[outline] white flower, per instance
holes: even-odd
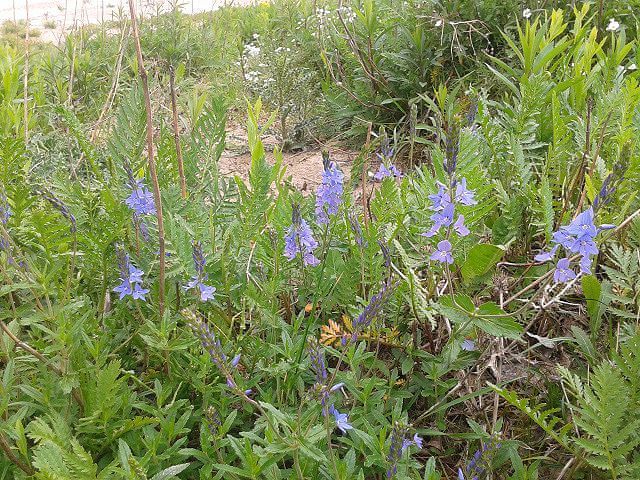
[[[523,18],[528,19],[530,18],[532,14],[532,10],[528,8],[527,8],[523,10],[522,14]]]
[[[606,29],[608,31],[615,32],[619,30],[620,26],[619,22],[618,22],[613,18],[612,17],[609,21],[609,23]]]
[[[435,23],[435,26],[438,27],[442,26],[443,25],[443,21],[442,19],[438,19]]]
[[[618,73],[624,73],[625,69],[626,70],[624,66],[620,65],[617,68]]]
[[[635,63],[631,63],[633,64],[629,65],[628,69],[629,71],[633,71],[637,70],[638,67],[637,66]]]

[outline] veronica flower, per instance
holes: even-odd
[[[387,167],[383,162],[379,166],[378,171],[375,173],[373,178],[377,181],[382,181],[384,178],[391,177],[401,178],[403,175],[401,171],[393,164],[391,163]]]
[[[501,445],[494,436],[486,443],[482,444],[481,448],[475,452],[472,458],[466,466],[465,470],[459,469],[458,474],[458,479],[467,480],[477,480],[489,469],[494,457]],[[465,471],[468,476],[468,479],[464,474]]]
[[[316,202],[316,215],[319,223],[324,224],[329,222],[329,215],[336,214],[342,201],[343,189],[343,182],[344,176],[335,162],[330,162],[328,155],[323,153],[323,163],[324,169],[322,177],[322,182],[317,191]]]
[[[381,314],[384,307],[390,298],[398,283],[392,283],[388,280],[383,282],[381,290],[376,294],[371,297],[369,303],[352,323],[352,341],[356,341],[359,333],[360,333],[372,323]]]
[[[129,295],[134,299],[146,300],[145,295],[149,293],[149,289],[144,289],[142,286],[144,272],[133,265],[130,260],[129,254],[125,253],[123,249],[119,248],[117,250],[118,265],[120,270],[120,279],[121,283],[113,290],[120,294],[120,300]]]
[[[567,253],[578,253],[581,257],[579,264],[581,273],[587,275],[591,274],[592,258],[600,252],[594,239],[600,231],[615,228],[615,225],[602,225],[597,227],[594,222],[595,213],[592,207],[579,214],[569,225],[563,226],[551,236],[554,245],[550,251],[537,254],[534,259],[539,262],[546,262],[552,260],[561,246]],[[554,276],[555,282],[567,282],[577,277],[572,269],[568,258],[563,258],[558,263]]]
[[[390,436],[389,452],[387,458],[388,468],[386,474],[386,478],[389,479],[393,478],[397,472],[397,465],[402,456],[403,452],[411,445],[415,444],[420,448],[422,448],[422,440],[416,433],[412,440],[407,438],[408,437],[409,427],[396,421],[392,428]]]
[[[301,216],[299,205],[294,205],[292,213],[292,225],[289,227],[285,236],[285,249],[284,254],[289,260],[293,260],[298,254],[302,255],[304,265],[317,266],[320,262],[313,253],[318,246],[318,242],[313,238],[312,230]]]
[[[415,445],[420,451],[423,447],[423,440],[416,432],[413,437],[411,439],[406,437],[403,441],[402,446],[402,452],[406,451],[410,446]]]
[[[458,219],[456,221],[453,226],[454,230],[458,233],[458,235],[463,237],[469,235],[470,231],[464,224],[464,217],[463,215],[459,215]]]
[[[136,180],[135,184],[131,186],[132,190],[131,194],[125,201],[126,205],[138,215],[156,215],[156,208],[153,193],[147,189],[142,180]]]
[[[464,205],[469,206],[477,204],[477,202],[474,197],[475,194],[474,191],[467,189],[467,180],[463,177],[460,182],[456,186],[455,201]]]
[[[134,211],[132,217],[134,225],[138,228],[143,241],[147,242],[150,237],[149,230],[147,225],[144,221],[142,217],[135,212]]]
[[[61,213],[63,217],[67,219],[71,224],[71,231],[72,233],[76,232],[76,218],[69,210],[62,200],[57,197],[51,192],[45,189],[40,191],[41,196],[53,206],[57,210]]]
[[[203,252],[202,245],[199,241],[193,241],[192,246],[192,255],[196,271],[196,275],[190,280],[185,287],[185,290],[198,289],[200,294],[201,301],[205,302],[213,299],[216,288],[208,285],[204,283],[208,277],[204,270],[206,263],[206,259]]]
[[[443,184],[437,181],[438,188],[438,192],[435,194],[431,194],[427,197],[431,200],[432,204],[429,208],[434,211],[441,211],[452,202],[447,187]]]
[[[437,246],[437,250],[429,257],[433,261],[437,261],[443,263],[452,264],[454,261],[451,252],[451,243],[447,240],[441,240]]]
[[[219,432],[219,428],[222,427],[222,422],[219,414],[216,408],[210,405],[204,412],[204,414],[207,426],[212,436],[216,437]]]
[[[315,374],[317,384],[322,385],[326,384],[328,377],[324,353],[320,346],[319,342],[314,338],[310,338],[308,348],[312,368]]]
[[[220,341],[205,322],[201,321],[194,312],[187,310],[183,310],[183,314],[186,318],[195,335],[199,338],[203,349],[207,351],[211,360],[218,368],[220,372],[225,378],[227,386],[232,389],[238,388],[233,377],[233,373],[240,361],[240,356],[236,355],[232,360],[229,360]],[[244,394],[247,395],[251,392],[245,391]]]
[[[12,215],[12,211],[8,202],[8,200],[4,192],[0,191],[0,222],[4,225],[8,224],[9,219]]]
[[[348,214],[348,218],[350,225],[355,237],[356,244],[361,247],[366,248],[368,244],[364,238],[362,229],[358,218],[351,210]]]
[[[476,345],[474,341],[470,339],[466,339],[462,342],[461,346],[462,350],[469,351],[475,351],[476,349]]]
[[[575,272],[571,269],[570,265],[569,258],[563,258],[558,261],[554,275],[554,281],[557,283],[561,282],[565,283],[576,278]]]
[[[456,204],[468,206],[477,204],[473,191],[467,188],[467,182],[466,178],[462,178],[459,183],[452,179],[452,184],[455,185],[455,191],[438,181],[438,192],[428,197],[432,204],[429,208],[435,212],[430,218],[434,222],[432,226],[428,231],[420,235],[427,237],[432,237],[439,233],[443,227],[447,228],[452,226],[454,231],[460,236],[467,236],[471,231],[464,225],[465,215],[459,215],[454,223]]]
[[[348,430],[353,429],[352,425],[348,422],[348,414],[344,413],[340,413],[335,407],[334,405],[331,405],[329,409],[329,413],[333,415],[336,422],[336,427],[344,434],[346,434]]]
[[[318,393],[323,409],[323,415],[326,415],[327,411],[325,409],[331,394],[344,386],[343,382],[329,387],[328,382],[328,376],[326,366],[325,355],[323,350],[316,338],[310,338],[308,346],[308,350],[311,362],[311,367],[314,372],[316,380],[315,387]]]

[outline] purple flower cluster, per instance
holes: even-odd
[[[381,162],[377,171],[372,178],[377,181],[382,181],[384,178],[391,177],[401,178],[403,175],[401,171],[391,162],[394,154],[394,148],[390,146],[388,138],[385,136],[382,141],[380,151],[376,154],[380,161]]]
[[[289,227],[285,236],[285,255],[289,260],[293,260],[300,252],[304,265],[317,266],[320,262],[313,253],[318,246],[317,242],[314,238],[311,229],[301,215],[300,209],[298,205],[294,205],[292,215],[292,225]]]
[[[120,278],[121,284],[114,288],[114,291],[120,294],[120,300],[129,295],[134,299],[146,300],[145,295],[149,293],[149,289],[144,289],[142,286],[144,272],[133,265],[130,260],[129,254],[125,252],[122,248],[118,248],[117,253],[118,263],[120,271]]]
[[[201,242],[197,241],[192,241],[192,255],[196,273],[184,288],[185,290],[198,289],[200,294],[200,299],[204,302],[213,299],[216,288],[212,286],[207,285],[204,283],[208,277],[204,270],[206,263],[206,259],[204,255]]]
[[[70,212],[68,206],[57,197],[51,192],[45,189],[42,189],[39,194],[57,210],[61,213],[63,217],[67,219],[71,224],[71,231],[72,233],[76,232],[76,219],[74,215]]]
[[[329,216],[337,213],[342,200],[344,175],[338,167],[336,163],[329,160],[329,155],[323,152],[323,164],[324,168],[321,185],[318,187],[316,197],[316,215],[318,223],[326,225],[329,221]]]
[[[603,225],[597,228],[594,222],[594,211],[592,207],[579,214],[569,225],[563,226],[553,234],[552,241],[553,246],[550,251],[540,253],[534,257],[537,262],[547,262],[553,259],[558,250],[561,246],[567,254],[572,253],[580,256],[579,265],[580,273],[587,275],[591,274],[593,256],[600,252],[594,239],[600,231],[615,228],[615,225]],[[568,255],[557,262],[554,278],[555,283],[565,283],[575,279],[577,275],[571,266]]]
[[[348,418],[348,414],[344,413],[340,413],[333,404],[329,408],[329,413],[333,415],[336,422],[336,426],[344,435],[349,430],[353,428],[351,424],[349,423]]]
[[[372,296],[368,304],[353,322],[352,325],[352,341],[357,341],[358,335],[374,321],[382,312],[384,307],[387,303],[395,289],[397,285],[397,282],[391,282],[389,279],[383,282],[380,292]]]
[[[467,188],[467,183],[466,178],[462,178],[459,183],[453,180],[450,188],[438,182],[438,192],[428,196],[432,203],[430,209],[435,212],[430,218],[435,222],[430,230],[420,235],[430,238],[438,234],[443,227],[448,230],[452,229],[460,236],[465,236],[470,233],[469,229],[464,225],[464,216],[460,213],[454,222],[456,204],[468,206],[477,204],[473,191]],[[439,242],[443,245],[438,244],[438,250],[441,254],[434,254],[431,259],[440,262],[452,263],[452,259],[450,255],[442,255],[442,252],[451,251],[451,244]]]
[[[311,362],[311,367],[315,375],[316,382],[315,384],[315,388],[318,393],[323,410],[323,414],[326,414],[325,408],[328,402],[330,395],[344,386],[343,382],[332,386],[328,386],[328,377],[324,352],[316,338],[310,338],[308,348],[308,350]]]
[[[364,238],[362,228],[357,216],[354,212],[350,211],[348,214],[348,218],[351,228],[352,232],[354,233],[356,244],[361,247],[366,248],[367,246],[367,242]]]
[[[207,351],[213,363],[217,366],[221,373],[225,378],[228,387],[234,389],[238,388],[233,377],[233,372],[239,364],[241,357],[240,353],[230,360],[225,353],[220,341],[211,330],[206,322],[201,321],[193,312],[184,309],[183,314],[187,318],[188,322],[194,333],[199,339],[204,350]],[[243,394],[249,395],[252,391],[246,390]]]
[[[476,451],[473,457],[464,470],[461,468],[458,469],[458,480],[479,480],[484,473],[488,470],[494,457],[501,445],[494,436],[486,443],[482,444],[481,449]]]
[[[149,229],[143,219],[143,215],[156,215],[156,210],[153,193],[146,188],[142,180],[136,180],[129,162],[125,160],[124,168],[128,178],[128,185],[131,190],[131,194],[124,202],[132,211],[133,222],[138,229],[144,241],[148,241],[149,237]]]
[[[388,166],[381,162],[377,171],[373,177],[376,181],[381,181],[385,178],[389,177],[402,178],[403,174],[394,164],[390,163]]]
[[[138,215],[140,216],[145,215],[156,215],[156,208],[153,193],[145,187],[143,180],[135,180],[135,183],[131,184],[130,186],[132,190],[130,196],[125,201],[126,205]]]
[[[8,200],[4,192],[0,190],[0,221],[3,225],[7,225],[9,219],[12,215],[12,211],[8,202]]]
[[[396,421],[391,430],[389,452],[387,456],[388,468],[386,474],[387,479],[393,478],[397,472],[397,465],[403,454],[410,446],[414,445],[419,449],[423,449],[423,440],[417,433],[411,438],[409,438],[409,427]]]
[[[207,427],[213,437],[218,437],[220,427],[222,427],[222,422],[219,414],[216,408],[212,406],[210,406],[204,411],[204,415],[206,422]]]

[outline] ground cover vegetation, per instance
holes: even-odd
[[[40,42],[21,25],[4,25],[0,53],[0,479],[392,479],[640,479],[640,224],[639,81],[634,2],[552,3],[364,0],[341,4],[278,0],[248,7],[227,6],[208,14],[183,15],[176,5],[73,30],[59,46]],[[283,163],[289,152],[328,144],[317,188],[295,189]],[[250,164],[244,177],[219,173],[229,125],[244,125]],[[334,148],[353,149],[355,159],[347,173],[334,159]],[[280,145],[270,150],[262,140],[274,135]]]

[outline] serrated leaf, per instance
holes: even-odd
[[[487,273],[498,263],[504,254],[504,248],[490,244],[479,244],[471,248],[467,257],[461,267],[461,272],[464,279],[467,282]]]

